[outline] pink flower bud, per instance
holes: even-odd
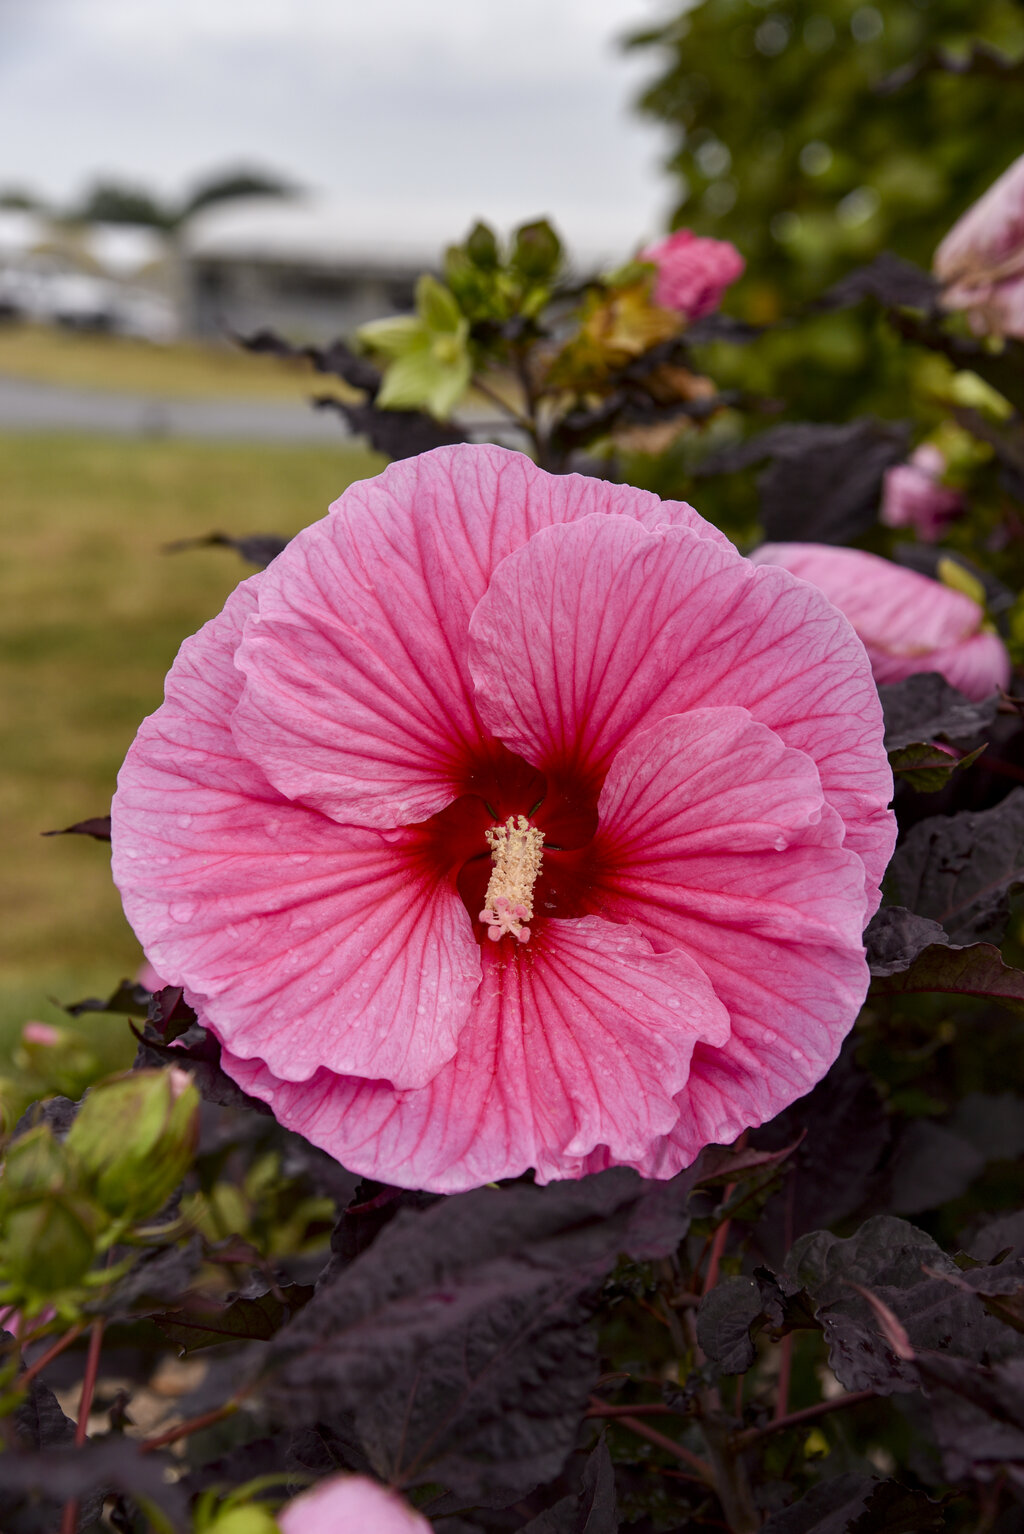
[[[964,498],[959,492],[942,485],[940,481],[946,466],[942,453],[933,444],[923,444],[915,450],[908,462],[890,469],[885,473],[880,518],[884,525],[895,528],[910,526],[914,528],[919,538],[928,542],[935,542],[942,536],[947,527],[964,509]]]
[[[30,1021],[23,1026],[22,1033],[22,1043],[52,1047],[58,1044],[60,1040],[60,1031],[53,1026],[42,1022]]]
[[[431,1525],[396,1493],[366,1477],[342,1474],[324,1480],[289,1503],[277,1516],[282,1534],[430,1534]]]
[[[1024,155],[1020,156],[954,226],[937,249],[934,260],[935,273],[943,284],[942,305],[948,309],[966,311],[974,333],[1024,338]]]
[[[640,253],[640,259],[654,264],[658,268],[654,296],[658,306],[684,314],[691,321],[717,310],[724,290],[741,276],[745,268],[745,260],[731,243],[694,235],[691,231],[682,228],[662,241],[646,248]]]

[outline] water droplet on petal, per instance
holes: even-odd
[[[786,836],[780,833],[774,840],[774,846],[775,850],[780,851],[785,850],[788,844]]]
[[[184,924],[191,920],[196,910],[196,902],[185,901],[171,902],[169,909],[169,916],[176,922]]]

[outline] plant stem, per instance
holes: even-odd
[[[706,1485],[715,1486],[712,1467],[708,1462],[667,1436],[652,1428],[635,1416],[616,1414],[615,1421],[662,1450],[672,1455],[690,1467]],[[595,1412],[587,1415],[603,1415],[603,1413]]]
[[[791,1331],[782,1338],[780,1346],[779,1371],[774,1417],[776,1422],[785,1420],[788,1409],[788,1398],[791,1374],[794,1335]]]
[[[90,1413],[98,1374],[103,1334],[105,1323],[102,1317],[93,1322],[87,1355],[73,1445],[79,1448],[83,1446],[87,1437],[88,1418]],[[71,1498],[64,1504],[60,1534],[75,1534],[78,1518],[78,1498]]]
[[[24,1370],[18,1380],[19,1387],[27,1385],[54,1359],[77,1339],[85,1329],[85,1323],[76,1323],[66,1334],[53,1343],[49,1349],[38,1359]]]
[[[150,1453],[174,1443],[205,1427],[213,1425],[232,1416],[240,1408],[240,1399],[236,1398],[206,1413],[180,1423],[151,1439],[145,1440],[139,1447],[139,1453]]]
[[[862,1390],[843,1394],[777,1418],[762,1428],[751,1428],[736,1436],[736,1444],[743,1448],[772,1434],[813,1421],[832,1412],[876,1398],[876,1392],[872,1390]]]
[[[618,1405],[601,1402],[593,1398],[586,1413],[587,1417],[616,1418],[632,1416],[688,1415],[677,1411],[662,1403],[639,1403],[631,1405]]]

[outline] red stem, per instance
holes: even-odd
[[[140,1444],[139,1453],[153,1452],[176,1442],[205,1427],[210,1426],[233,1415],[239,1408],[240,1401],[232,1400],[220,1407],[171,1427],[161,1434]]]
[[[632,1405],[615,1405],[592,1400],[591,1405],[586,1414],[589,1417],[616,1418],[635,1416],[688,1415],[683,1412],[677,1412],[665,1404],[659,1403],[640,1403]]]
[[[786,1419],[791,1376],[794,1335],[791,1331],[781,1339],[777,1393],[773,1418],[778,1422]]]
[[[632,1415],[615,1418],[618,1423],[662,1450],[674,1456],[684,1463],[688,1464],[704,1483],[714,1487],[714,1478],[711,1465],[700,1457]]]
[[[750,1444],[776,1432],[800,1426],[837,1410],[877,1398],[877,1393],[871,1389],[843,1394],[775,1419],[765,1427],[749,1429],[735,1437],[737,1447],[744,1448]]]
[[[98,1374],[104,1327],[104,1318],[98,1318],[94,1323],[91,1331],[74,1438],[74,1447],[82,1447],[86,1441],[88,1420],[91,1409]],[[71,1498],[64,1504],[60,1534],[75,1534],[78,1518],[78,1498]]]
[[[38,1359],[24,1370],[17,1381],[20,1388],[27,1385],[54,1359],[77,1339],[85,1329],[85,1323],[76,1323],[64,1336],[60,1338]]]
[[[715,1286],[718,1279],[720,1262],[725,1246],[731,1221],[726,1218],[714,1232],[702,1293],[706,1296]],[[736,1186],[733,1182],[727,1185],[724,1194],[723,1203],[728,1203]]]

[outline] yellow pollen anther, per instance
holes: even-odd
[[[533,916],[533,890],[542,865],[543,833],[521,815],[510,816],[505,823],[488,829],[485,833],[494,864],[485,897],[485,907],[479,914],[479,919],[488,924],[488,937],[495,942],[508,933],[521,943],[529,942],[530,930],[526,924]]]

